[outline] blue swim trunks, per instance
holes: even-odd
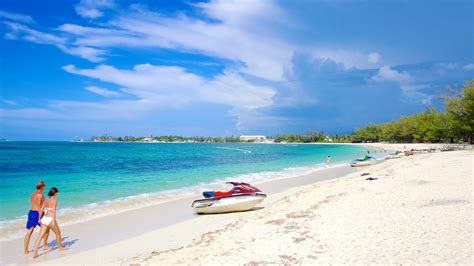
[[[33,228],[37,226],[41,226],[42,225],[38,222],[39,218],[39,212],[34,210],[30,210],[28,214],[28,220],[26,225],[26,229],[29,229],[33,227]]]

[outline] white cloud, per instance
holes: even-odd
[[[371,81],[380,82],[388,81],[401,83],[405,83],[411,80],[412,79],[409,73],[405,71],[399,71],[392,69],[390,66],[386,65],[382,67],[381,67],[377,73],[371,79]]]
[[[236,117],[240,123],[238,113],[245,113],[272,105],[275,91],[268,87],[252,85],[236,72],[228,71],[211,79],[206,79],[191,73],[186,72],[182,67],[156,66],[148,64],[140,64],[129,70],[125,70],[106,65],[101,65],[92,69],[79,69],[72,65],[63,66],[64,70],[70,73],[85,76],[125,88],[123,91],[136,97],[139,100],[119,100],[102,103],[89,103],[65,101],[56,102],[52,108],[81,109],[96,118],[105,116],[109,118],[120,111],[114,112],[115,107],[121,110],[121,103],[125,104],[130,107],[127,112],[131,117],[133,113],[136,116],[154,110],[179,107],[193,103],[213,103],[227,106],[234,111],[228,114]],[[91,91],[103,93],[102,88],[98,90],[95,86]]]
[[[82,0],[75,6],[75,10],[77,14],[81,16],[81,17],[94,19],[103,16],[103,14],[102,10],[111,8],[115,5],[113,0]]]
[[[65,44],[66,40],[65,38],[59,37],[55,35],[34,30],[27,26],[22,24],[11,22],[3,22],[11,31],[9,33],[10,38],[15,39],[20,38],[32,42],[41,44],[60,45]]]
[[[381,58],[381,55],[379,53],[373,52],[368,54],[368,62],[372,64],[375,64],[379,62]]]
[[[101,65],[95,68],[87,69],[79,69],[72,65],[67,65],[62,68],[69,73],[85,76],[122,87],[124,91],[137,99],[112,99],[121,93],[103,88],[94,86],[84,88],[91,92],[110,98],[100,102],[87,102],[56,100],[51,102],[44,108],[0,109],[2,117],[24,119],[82,120],[93,121],[115,121],[134,120],[161,112],[169,112],[170,108],[182,108],[186,105],[196,104],[200,105],[213,104],[227,106],[229,111],[227,115],[234,118],[238,129],[244,129],[250,126],[263,126],[278,120],[278,118],[267,117],[258,110],[272,105],[275,91],[268,87],[253,85],[236,72],[226,71],[222,74],[210,79],[206,79],[186,71],[181,67],[158,66],[147,64],[137,65],[130,70],[120,69],[106,65]]]
[[[109,22],[110,26],[120,31],[110,31],[110,29],[97,29],[91,34],[92,29],[86,29],[90,32],[79,32],[79,26],[73,28],[69,25],[67,30],[71,33],[78,34],[76,44],[89,46],[104,47],[130,46],[135,47],[158,47],[205,54],[211,56],[228,59],[240,64],[239,71],[272,80],[281,80],[283,75],[283,65],[290,61],[293,51],[287,42],[273,35],[271,30],[260,25],[267,25],[271,20],[275,25],[285,18],[278,13],[278,8],[269,1],[240,3],[227,1],[213,1],[208,3],[196,5],[215,22],[201,20],[183,15],[173,18],[165,17],[158,13],[152,12],[142,8],[138,8]]]
[[[181,14],[174,16],[165,16],[137,4],[132,5],[99,26],[89,27],[67,23],[56,28],[61,32],[61,36],[67,37],[67,44],[59,48],[65,53],[76,55],[93,62],[98,62],[104,59],[110,49],[121,47],[128,47],[133,49],[150,47],[171,49],[181,52],[196,53],[227,60],[227,68],[231,67],[236,71],[272,81],[282,81],[286,79],[285,73],[291,65],[291,60],[294,53],[301,51],[315,51],[311,53],[317,58],[325,59],[329,58],[339,63],[343,63],[347,68],[354,67],[373,67],[373,63],[368,62],[367,53],[330,47],[323,48],[313,46],[307,47],[284,36],[281,32],[297,30],[300,25],[296,25],[293,19],[289,18],[285,11],[271,0],[253,1],[239,1],[215,0],[204,3],[196,3],[190,4],[207,18],[199,18]],[[92,18],[102,16],[102,9],[115,7],[113,1],[99,0],[101,1],[83,0],[76,6],[76,10],[85,17]],[[375,59],[377,53],[372,53]],[[15,37],[8,34],[8,38]]]
[[[375,63],[370,63],[368,59],[368,54],[360,52],[349,49],[333,48],[315,47],[307,47],[299,50],[303,51],[312,55],[312,59],[329,60],[342,64],[347,69],[354,67],[359,68],[372,68]]]
[[[85,46],[70,47],[64,46],[58,46],[62,51],[68,54],[75,55],[92,62],[100,62],[104,60],[103,55],[105,55],[105,51],[98,49]]]
[[[463,69],[467,71],[469,71],[474,70],[474,64],[470,63],[472,64],[467,64],[463,66]]]
[[[0,18],[2,18],[19,22],[30,24],[35,22],[31,16],[14,13],[3,11],[5,10],[0,10]]]
[[[412,84],[401,84],[400,87],[402,91],[404,98],[408,100],[413,102],[417,102],[426,105],[431,105],[433,97],[435,96],[423,92],[423,89],[428,89],[432,86],[431,85],[422,83],[416,83]]]
[[[58,36],[54,34],[47,33],[35,30],[25,25],[17,23],[11,22],[3,22],[11,31],[6,34],[4,38],[11,39],[22,39],[30,42],[47,45],[51,45],[55,46],[59,49],[65,53],[81,57],[92,62],[99,62],[103,60],[103,56],[105,55],[105,51],[96,48],[84,46],[76,46],[69,43],[67,38]]]
[[[93,86],[89,86],[84,89],[86,90],[101,96],[109,98],[114,97],[119,97],[121,94],[115,91],[99,87]]]
[[[442,75],[443,74],[447,73],[445,72],[456,70],[459,66],[458,64],[454,63],[439,63],[436,65],[437,71],[437,73]]]
[[[252,85],[235,72],[228,71],[209,80],[204,79],[194,74],[186,72],[183,68],[166,66],[156,66],[148,64],[143,64],[134,66],[133,70],[122,70],[106,65],[99,66],[94,69],[78,69],[72,65],[63,66],[64,70],[70,73],[86,76],[117,85],[126,88],[127,93],[132,94],[144,100],[148,100],[153,101],[158,99],[162,100],[168,98],[172,100],[169,104],[176,101],[182,104],[188,103],[194,100],[224,104],[235,107],[251,109],[265,107],[271,105],[271,99],[275,93],[272,89],[265,87]],[[166,104],[166,99],[165,101],[159,104]]]

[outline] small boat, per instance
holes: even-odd
[[[405,156],[405,153],[401,152],[398,153],[390,154],[385,157],[386,160],[393,159],[401,158]]]
[[[356,159],[354,160],[350,163],[351,167],[367,166],[370,165],[375,164],[377,160],[376,159],[376,158],[368,156],[370,157],[367,159]]]
[[[192,208],[199,214],[209,214],[222,213],[246,211],[251,209],[262,202],[266,198],[266,194],[262,193],[259,189],[254,187],[247,183],[241,182],[226,182],[235,186],[229,191],[224,192],[218,191],[209,191],[203,192],[204,199],[195,200],[192,204]]]

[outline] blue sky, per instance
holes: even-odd
[[[473,1],[340,1],[334,0],[308,1],[149,1],[91,0],[71,1],[3,0],[0,5],[1,93],[0,112],[1,120],[0,137],[13,140],[67,140],[105,134],[114,135],[149,135],[222,136],[248,134],[304,133],[310,130],[320,130],[330,133],[349,133],[354,129],[372,122],[384,122],[431,107],[443,107],[436,96],[448,86],[460,88],[465,81],[474,78],[473,37]]]

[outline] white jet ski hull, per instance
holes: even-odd
[[[235,212],[246,211],[251,209],[262,202],[265,199],[266,195],[262,193],[255,193],[257,194],[235,195],[229,196],[216,198],[212,198],[197,200],[193,202],[192,206],[196,213],[201,214],[209,214],[222,213]]]
[[[367,166],[372,165],[376,163],[376,160],[372,159],[374,160],[357,161],[354,161],[350,163],[351,167],[356,167]]]
[[[401,153],[397,154],[391,154],[386,156],[385,158],[386,160],[391,159],[395,159],[404,157],[405,155],[404,153]]]

